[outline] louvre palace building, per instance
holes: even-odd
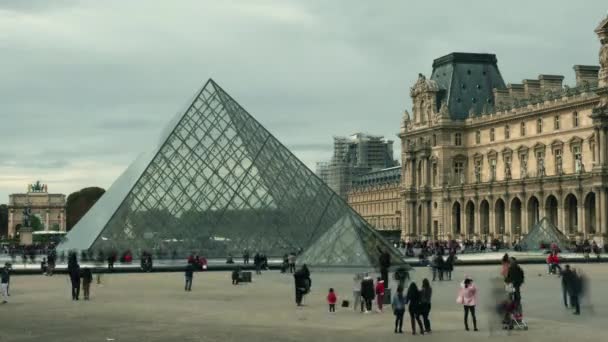
[[[514,240],[524,235],[544,217],[570,238],[606,239],[608,224],[608,17],[599,24],[595,32],[601,41],[599,65],[573,65],[576,84],[565,85],[562,75],[541,75],[515,83],[505,83],[499,71],[496,55],[489,54],[453,53],[434,60],[430,78],[420,74],[410,93],[414,108],[404,113],[399,134],[402,150],[400,223],[403,238],[469,238]]]

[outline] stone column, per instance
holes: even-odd
[[[594,147],[594,158],[595,164],[600,164],[601,166],[600,157],[600,137],[599,128],[595,128],[594,131],[595,142]]]
[[[581,200],[578,201],[578,206],[577,211],[578,209],[577,216],[577,229],[579,233],[583,233],[583,235],[586,239],[588,233],[585,226],[586,225],[585,220],[584,202]]]
[[[508,198],[507,198],[505,202],[505,220],[504,233],[507,234],[508,232],[509,236],[512,236],[511,218],[512,214],[511,204]]]
[[[15,231],[14,214],[13,209],[10,209],[9,211],[8,224],[8,235],[9,237],[13,237],[14,236],[16,232]]]
[[[477,234],[481,234],[481,211],[479,205],[479,201],[476,201],[474,214],[475,218],[475,225],[474,232]]]
[[[521,218],[521,224],[520,231],[521,231],[520,235],[522,235],[527,234],[529,230],[528,223],[528,201],[527,201],[524,196],[524,199],[521,204],[521,214],[520,212]]]
[[[602,227],[602,233],[604,234],[608,233],[608,227],[605,226],[608,225],[608,191],[604,190],[602,190],[601,203],[600,211],[601,221],[602,224],[597,227]],[[603,242],[606,243],[606,241]]]
[[[60,230],[62,231],[66,231],[66,223],[64,215],[64,211],[63,208],[60,212],[59,216],[60,224]]]
[[[495,217],[495,203],[490,203],[489,204],[489,216],[488,221],[489,234],[492,235],[496,236],[498,232],[498,227],[496,227]],[[493,202],[493,200],[490,200],[490,202]]]
[[[466,217],[466,212],[464,204],[465,203],[465,199],[463,198],[462,197],[460,201],[461,205],[461,213],[460,217],[461,225],[461,230],[460,234],[466,236],[468,236],[467,228],[466,224],[467,220]]]
[[[600,163],[601,165],[605,165],[606,161],[606,136],[606,132],[604,128],[603,127],[599,129],[600,134],[600,138],[599,140],[600,144],[599,148],[600,154]]]
[[[44,230],[47,231],[49,230],[50,224],[50,211],[48,208],[45,213],[45,225]]]
[[[601,215],[602,201],[602,194],[603,190],[600,188],[596,188],[592,191],[594,191],[595,197],[595,225],[596,235],[602,235],[606,232],[606,228],[601,225],[603,218]]]
[[[415,235],[416,218],[416,214],[415,201],[414,203],[413,201],[409,203],[410,214],[409,225],[410,225],[408,233],[410,236]]]
[[[561,232],[567,235],[566,226],[565,213],[566,211],[563,203],[560,199],[560,201],[558,204],[558,219],[559,223],[557,227]]]

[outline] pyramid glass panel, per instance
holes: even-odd
[[[115,251],[120,252],[129,250],[136,255],[144,251],[159,251],[187,255],[194,251],[208,257],[224,257],[230,254],[239,255],[243,250],[258,251],[270,256],[278,256],[297,250],[306,250],[316,243],[323,246],[321,236],[329,236],[334,245],[322,247],[320,251],[329,252],[328,248],[335,248],[339,253],[332,258],[319,256],[315,260],[340,264],[373,264],[372,250],[381,245],[388,247],[398,260],[398,252],[388,244],[338,196],[235,101],[210,79],[183,113],[174,118],[163,134],[160,144],[141,157],[125,171],[106,193],[69,233],[59,248],[63,250]]]
[[[520,243],[521,249],[532,251],[537,250],[541,250],[541,245],[547,246],[553,243],[557,244],[560,248],[565,249],[569,244],[568,238],[551,223],[547,218],[543,218],[535,225]]]

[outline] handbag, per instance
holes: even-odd
[[[462,304],[463,306],[464,302],[464,294],[462,289],[461,289],[458,294],[456,301],[458,304]]]

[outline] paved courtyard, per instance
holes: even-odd
[[[526,283],[523,292],[525,311],[531,330],[514,332],[508,337],[502,330],[491,335],[488,327],[490,280],[498,271],[498,266],[460,267],[454,273],[460,280],[466,272],[475,279],[481,292],[481,303],[479,307],[480,332],[464,332],[462,320],[462,307],[455,303],[458,281],[435,282],[431,317],[434,330],[432,336],[393,335],[393,317],[390,309],[381,314],[364,315],[339,307],[336,314],[328,314],[325,302],[326,290],[333,286],[341,299],[351,296],[352,276],[347,273],[325,273],[312,271],[313,292],[305,298],[306,307],[298,308],[294,305],[293,277],[273,271],[254,278],[254,283],[237,286],[231,286],[228,272],[196,273],[194,281],[193,292],[183,292],[183,277],[182,273],[115,274],[102,276],[102,286],[92,285],[92,301],[71,302],[68,276],[16,276],[12,278],[10,304],[0,305],[0,341],[277,341],[371,341],[380,337],[388,341],[410,339],[433,341],[461,340],[482,341],[490,336],[494,340],[557,341],[597,341],[603,338],[608,315],[608,264],[589,264],[580,266],[592,280],[591,294],[593,313],[588,305],[583,306],[581,316],[574,316],[562,306],[559,278],[547,275],[542,265],[525,265]],[[429,275],[427,270],[419,268],[413,278],[418,281]],[[406,332],[410,332],[409,324],[405,324]]]

